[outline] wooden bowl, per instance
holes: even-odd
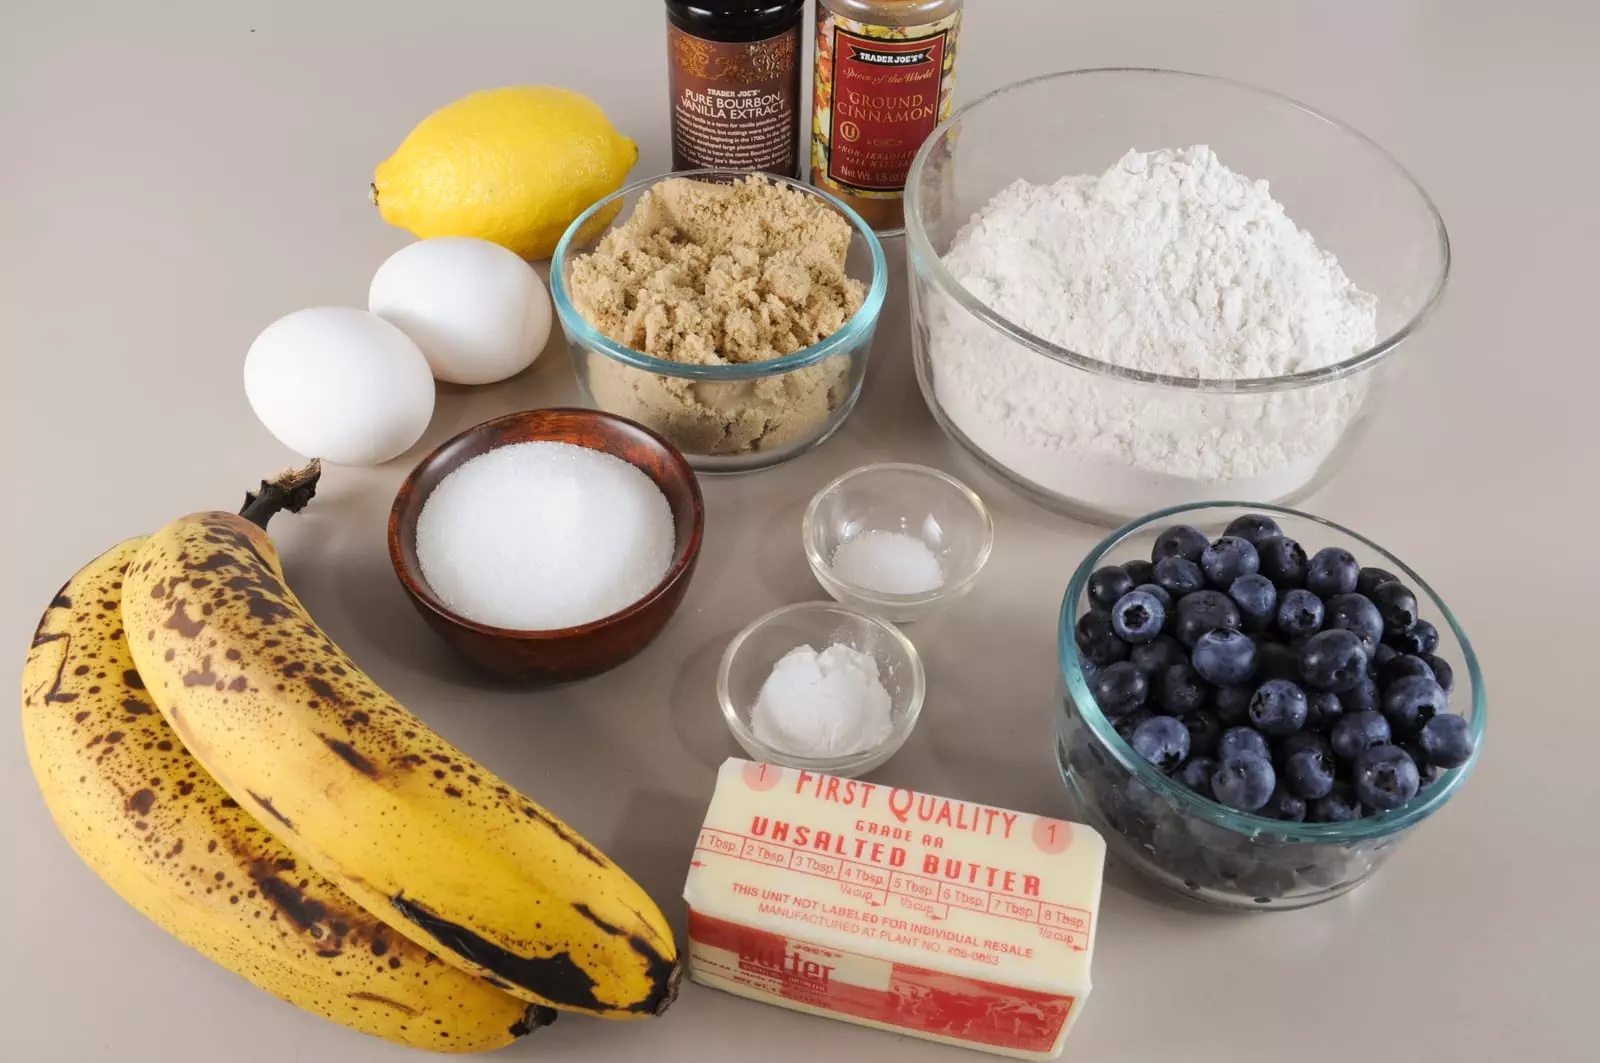
[[[422,617],[448,643],[489,672],[527,683],[552,683],[595,675],[631,659],[656,637],[681,603],[700,552],[704,528],[704,504],[696,477],[683,455],[658,435],[633,421],[604,412],[571,407],[520,411],[472,427],[441,445],[418,464],[399,488],[388,522],[388,550],[396,573]],[[424,582],[416,553],[416,524],[425,500],[446,476],[467,461],[501,446],[532,441],[562,442],[598,450],[626,461],[646,473],[665,495],[674,517],[676,543],[672,562],[662,581],[640,600],[618,612],[583,625],[551,630],[505,629],[478,623],[450,610]]]

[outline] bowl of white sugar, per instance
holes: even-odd
[[[907,180],[906,221],[916,371],[925,399],[941,427],[983,465],[1044,505],[1084,519],[1114,524],[1163,507],[1240,498],[1288,504],[1314,491],[1337,470],[1442,296],[1451,259],[1445,226],[1427,193],[1397,161],[1362,134],[1290,99],[1222,79],[1160,70],[1096,69],[1044,76],[999,90],[961,109],[924,143]]]
[[[555,408],[519,412],[480,424],[447,441],[419,464],[402,484],[391,510],[388,533],[391,562],[420,614],[446,641],[484,669],[512,679],[539,684],[596,675],[633,657],[660,633],[681,602],[699,554],[704,528],[704,507],[697,481],[684,456],[652,431],[619,416],[591,410]]]

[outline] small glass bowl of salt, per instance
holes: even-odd
[[[748,755],[757,761],[849,778],[865,774],[888,760],[908,738],[920,714],[926,691],[925,671],[915,646],[895,626],[882,619],[833,602],[813,601],[784,606],[755,619],[730,642],[719,667],[716,693],[731,733]]]
[[[953,477],[931,467],[902,463],[880,463],[855,468],[827,484],[812,498],[802,521],[802,540],[809,565],[820,584],[835,600],[899,623],[916,621],[958,600],[971,590],[993,547],[993,521],[978,494]]]

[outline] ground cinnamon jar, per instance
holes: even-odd
[[[964,0],[817,0],[815,73],[812,130],[811,183],[841,197],[881,234],[903,230],[902,199],[908,170],[918,149],[937,124],[950,114],[959,27]]]
[[[801,25],[805,0],[667,0],[673,160],[674,170],[709,167],[761,170],[793,178],[799,174]]]

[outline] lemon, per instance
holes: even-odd
[[[549,257],[569,224],[590,205],[619,188],[638,156],[637,144],[617,131],[597,104],[577,93],[556,87],[524,86],[475,92],[436,111],[416,126],[393,155],[376,168],[371,192],[384,220],[422,237],[465,236],[490,240],[530,259]],[[611,219],[597,215],[588,227],[593,235]]]

